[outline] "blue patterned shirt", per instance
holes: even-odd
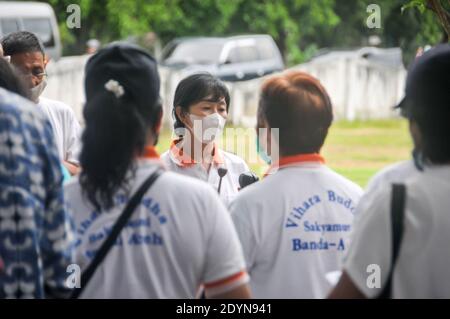
[[[62,172],[51,126],[43,113],[34,105],[18,96],[0,88],[0,298],[32,298],[59,297],[66,293],[65,282],[68,275],[67,268],[72,262],[73,238],[73,225],[65,208],[62,185]]]

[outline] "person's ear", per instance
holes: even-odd
[[[46,54],[44,54],[44,69],[50,61],[52,59]]]

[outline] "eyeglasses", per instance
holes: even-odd
[[[32,77],[34,77],[40,81],[44,79],[44,78],[48,76],[46,72],[32,72],[34,71],[28,72],[23,70],[19,68],[15,67],[15,69],[19,74],[21,76],[26,79],[28,79]]]

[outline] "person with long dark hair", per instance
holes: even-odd
[[[234,298],[249,297],[248,280],[241,247],[229,214],[217,195],[207,184],[195,179],[164,171],[155,147],[161,125],[162,107],[159,98],[160,81],[155,60],[136,46],[119,43],[103,48],[89,60],[86,69],[85,87],[87,100],[84,110],[86,127],[82,137],[83,146],[80,159],[83,169],[79,177],[68,183],[65,188],[69,205],[74,213],[78,236],[76,259],[84,274],[92,272],[91,280],[82,286],[81,298],[194,298],[200,286],[205,286],[207,297]],[[105,246],[125,213],[134,201],[136,206],[102,261],[98,262],[97,252]],[[139,200],[135,200],[143,188],[144,192]]]
[[[187,77],[180,82],[176,88],[173,105],[174,131],[177,138],[173,141],[169,151],[162,155],[163,162],[172,171],[200,179],[209,183],[215,190],[219,192],[222,199],[227,204],[236,196],[239,190],[239,176],[243,173],[250,171],[244,160],[234,154],[224,151],[218,147],[217,140],[221,137],[228,114],[230,103],[230,96],[227,88],[223,82],[208,73],[198,73]]]

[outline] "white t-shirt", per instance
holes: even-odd
[[[240,187],[239,182],[239,176],[243,173],[249,172],[250,170],[244,160],[234,154],[218,149],[221,164],[217,161],[211,164],[209,172],[208,173],[201,163],[196,163],[189,165],[183,165],[179,158],[174,153],[169,150],[161,155],[161,158],[165,166],[171,171],[196,178],[206,182],[211,185],[213,189],[217,192],[219,186],[220,178],[217,170],[222,167],[228,169],[227,174],[223,177],[221,186],[220,197],[227,206],[237,195]]]
[[[401,183],[415,174],[420,173],[420,171],[416,168],[413,160],[409,160],[397,163],[388,166],[377,173],[369,182],[365,190],[367,193],[375,191],[378,188],[384,186],[388,186],[393,183]]]
[[[393,273],[392,292],[392,298],[450,298],[450,277],[448,273],[450,262],[450,251],[448,247],[450,240],[450,220],[449,216],[450,198],[450,166],[432,167],[426,166],[424,172],[417,174],[404,182],[407,189],[405,208],[404,231],[396,266]],[[359,204],[360,217],[352,236],[352,244],[345,262],[344,269],[358,288],[369,298],[377,297],[386,283],[391,263],[392,239],[390,210],[391,200],[391,187],[379,188],[367,201]],[[368,265],[378,265],[380,270],[381,288],[371,288],[367,283],[369,275],[375,274],[374,268],[368,270]],[[375,282],[371,276],[370,283]]]
[[[230,205],[231,214],[241,241],[248,270],[251,278],[250,284],[254,298],[324,298],[332,287],[326,278],[327,274],[341,269],[341,260],[349,244],[349,235],[352,225],[354,209],[362,192],[360,187],[329,169],[325,165],[315,162],[305,162],[290,165],[256,183],[245,188]]]
[[[198,180],[169,172],[165,172],[145,195],[140,206],[135,211],[126,227],[122,231],[117,243],[110,251],[82,294],[82,298],[194,298],[200,285],[205,284],[207,292],[212,295],[228,291],[248,281],[242,250],[229,214],[215,192],[205,183]],[[78,179],[76,177],[65,186],[65,194],[75,220],[78,236],[76,259],[82,270],[86,268],[93,258],[94,253],[105,240],[106,235],[124,209],[128,196],[122,191],[115,196],[116,207],[109,211],[98,214],[82,196]],[[138,162],[136,177],[132,183],[131,195],[156,168],[155,161],[143,160]]]
[[[72,109],[67,105],[61,102],[41,97],[40,96],[38,107],[45,113],[51,124],[54,134],[59,156],[61,160],[64,160],[75,164],[79,164],[79,154],[81,150],[81,144],[80,140],[81,134],[81,127]]]

